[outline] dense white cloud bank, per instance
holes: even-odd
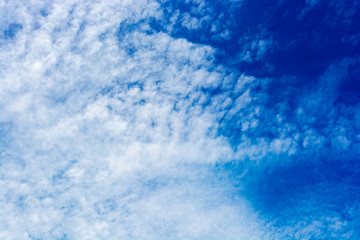
[[[201,88],[213,88],[220,84],[225,74],[221,68],[211,70],[213,49],[190,43],[183,39],[174,39],[164,33],[146,34],[147,24],[143,23],[139,29],[122,33],[121,22],[138,22],[149,17],[160,18],[161,14],[158,3],[149,1],[57,1],[50,3],[11,1],[1,1],[1,22],[5,27],[14,22],[23,26],[11,37],[1,39],[1,81],[0,94],[2,134],[1,138],[0,239],[259,239],[264,233],[261,223],[246,200],[241,198],[235,203],[225,195],[228,188],[219,182],[209,180],[208,166],[217,162],[224,162],[234,158],[234,154],[228,142],[216,133],[217,127],[215,105],[203,106],[210,99],[200,92]]]

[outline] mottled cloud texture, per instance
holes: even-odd
[[[257,1],[260,7],[256,8],[250,1],[122,1],[10,1],[0,0],[0,239],[245,239],[359,239],[360,200],[359,161],[360,152],[359,57],[357,24],[359,3],[355,1],[308,1],[292,6],[282,1]],[[294,33],[287,24],[292,21],[299,34]]]

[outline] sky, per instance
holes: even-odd
[[[11,240],[135,239],[144,240],[178,239],[196,240],[360,239],[360,1],[355,0],[111,0],[21,1],[17,0],[0,0],[0,239]]]

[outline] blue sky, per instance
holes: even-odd
[[[360,67],[360,1],[343,0],[269,1],[251,0],[206,1],[202,0],[46,1],[0,1],[0,239],[15,239],[197,239],[360,239]]]

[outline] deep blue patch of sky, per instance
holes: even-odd
[[[352,222],[343,232],[350,231],[359,221],[360,181],[359,144],[354,144],[347,148],[338,148],[332,139],[337,135],[332,130],[341,127],[345,129],[350,142],[358,142],[356,135],[360,128],[358,114],[360,99],[360,2],[347,0],[341,1],[300,1],[295,0],[285,1],[245,0],[241,2],[207,1],[202,11],[198,11],[196,3],[172,0],[163,3],[165,19],[160,21],[150,20],[150,25],[155,32],[164,31],[177,38],[184,38],[192,42],[209,45],[217,49],[216,62],[239,73],[245,73],[256,77],[271,80],[263,83],[260,81],[252,86],[252,93],[262,92],[264,97],[256,101],[267,109],[259,116],[260,126],[246,134],[254,140],[261,137],[270,140],[280,137],[281,124],[274,120],[279,113],[286,118],[284,122],[294,124],[295,130],[289,136],[296,131],[302,133],[312,129],[325,137],[325,143],[319,148],[306,148],[300,145],[296,154],[290,157],[286,155],[267,156],[274,164],[258,167],[250,163],[241,163],[235,162],[218,167],[228,172],[228,176],[235,186],[240,186],[239,181],[246,185],[246,191],[240,190],[241,194],[245,194],[262,214],[277,220],[278,225],[289,225],[311,219],[320,219],[322,215],[335,217]],[[242,131],[238,121],[250,114],[253,109],[242,109],[240,113],[226,120],[222,119],[223,127],[220,131],[222,135],[227,136],[235,147],[240,140]],[[210,17],[197,29],[188,29],[178,20],[170,32],[165,29],[177,11],[199,19],[205,16]],[[211,26],[218,20],[223,29],[229,31],[230,35],[226,38],[221,39],[214,37],[218,32],[211,31]],[[266,50],[258,57],[259,49],[250,44],[261,40],[267,41]],[[300,106],[305,110],[305,117],[300,119],[296,111]],[[221,88],[213,91],[207,89],[206,94],[224,94]],[[245,178],[238,179],[244,168],[250,169]],[[243,56],[247,50],[251,57],[244,60]],[[316,99],[316,92],[323,95]],[[355,232],[353,236],[359,236],[360,232]],[[332,239],[330,230],[328,238]]]
[[[2,38],[6,39],[10,39],[15,37],[17,32],[23,28],[24,27],[20,24],[16,23],[10,23],[9,25],[5,27],[6,28],[2,30]]]
[[[164,23],[168,23],[177,10],[183,13],[188,13],[194,17],[200,18],[204,16],[211,18],[202,24],[200,29],[189,30],[178,22],[174,31],[170,33],[176,37],[183,37],[193,42],[208,44],[223,51],[226,57],[233,57],[230,63],[234,63],[253,74],[267,76],[279,76],[286,74],[301,76],[311,76],[321,74],[333,60],[340,58],[358,56],[360,49],[355,47],[359,46],[358,35],[360,24],[358,11],[360,6],[356,1],[320,1],[314,6],[308,8],[305,1],[268,1],[260,0],[252,1],[246,0],[241,3],[235,3],[215,1],[207,1],[207,5],[202,12],[192,10],[197,4],[180,1],[169,1],[164,4],[166,19]],[[275,44],[269,55],[255,63],[249,63],[248,70],[246,64],[236,57],[242,52],[245,45],[250,42],[259,39],[272,39]],[[220,40],[212,38],[215,33],[211,32],[211,24],[218,20],[231,31],[230,38]],[[262,66],[266,63],[274,66],[273,71],[265,71]]]
[[[218,49],[217,56],[219,63],[224,64],[257,77],[264,77],[279,78],[285,75],[294,76],[292,82],[286,82],[284,87],[283,81],[275,81],[279,89],[284,88],[290,84],[297,88],[302,88],[317,81],[318,76],[322,74],[334,61],[345,58],[358,59],[360,55],[359,36],[360,22],[359,5],[358,1],[318,1],[310,6],[304,1],[271,1],[257,0],[253,1],[247,0],[238,3],[225,1],[206,1],[206,5],[202,11],[195,11],[197,3],[172,0],[163,4],[165,20],[150,23],[155,31],[166,31],[165,26],[169,24],[171,17],[175,15],[177,11],[188,14],[199,19],[205,16],[209,17],[207,21],[203,21],[199,29],[189,29],[182,25],[181,21],[176,22],[173,29],[170,33],[173,37],[185,38],[192,42],[210,45]],[[342,83],[343,89],[347,94],[342,94],[338,101],[344,101],[349,104],[359,100],[360,84],[353,79],[359,78],[358,61],[354,61],[348,69],[349,73]],[[241,55],[245,51],[249,51],[250,56],[255,56],[260,49],[248,47],[251,43],[259,40],[268,40],[268,49],[260,58],[254,58],[250,61],[242,59]],[[228,38],[224,39],[214,38],[218,31],[211,31],[211,26],[218,21],[221,28],[229,30],[230,34]],[[353,95],[349,98],[345,95]]]

